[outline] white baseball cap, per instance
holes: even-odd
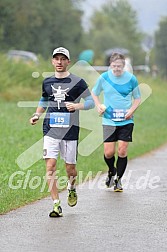
[[[65,55],[70,61],[70,56],[69,52],[66,48],[60,47],[55,49],[54,50],[52,55],[53,57],[57,54],[62,54]]]

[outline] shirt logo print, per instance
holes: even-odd
[[[54,98],[54,101],[57,101],[58,105],[58,109],[60,109],[60,104],[63,100],[64,102],[67,95],[68,96],[67,92],[69,89],[70,88],[63,89],[65,90],[61,89],[61,86],[58,86],[58,88],[54,88],[53,85],[51,85]]]

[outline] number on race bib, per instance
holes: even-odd
[[[70,121],[70,113],[64,113],[56,112],[54,113],[50,113],[50,127],[69,127]]]
[[[104,115],[104,117],[110,119],[114,121],[121,121],[125,120],[125,114],[128,112],[124,109],[113,109],[110,107],[108,107],[105,112]]]

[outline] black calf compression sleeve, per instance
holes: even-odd
[[[110,157],[109,159],[104,156],[104,159],[109,169],[109,174],[110,172],[112,176],[115,176],[116,172],[116,168],[114,167],[115,157],[114,155],[111,159]]]
[[[117,177],[120,179],[123,175],[126,169],[127,163],[127,157],[121,158],[122,157],[118,157],[116,165],[117,169]]]

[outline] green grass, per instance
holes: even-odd
[[[25,87],[21,84],[17,86],[13,84],[12,88],[13,92],[7,87],[2,89],[1,96],[2,99],[0,103],[1,108],[0,119],[0,136],[1,140],[0,155],[1,166],[0,167],[0,214],[2,214],[49,195],[47,186],[46,186],[44,177],[45,175],[45,162],[41,159],[26,169],[19,167],[16,161],[19,156],[30,147],[42,138],[42,120],[35,126],[31,126],[29,123],[29,119],[35,108],[19,108],[16,101],[19,101],[20,97],[24,100],[29,100],[38,99],[41,89],[40,85],[35,86],[34,84],[29,87],[27,83]],[[167,123],[166,108],[167,95],[166,88],[166,82],[159,79],[154,80],[144,77],[144,81],[152,88],[152,95],[140,106],[135,115],[135,125],[133,137],[133,143],[130,144],[129,149],[129,158],[131,159],[141,155],[154,149],[167,142],[167,134],[166,127]],[[106,172],[107,168],[103,160],[103,145],[101,144],[94,152],[87,156],[78,155],[78,162],[77,166],[78,172],[82,172],[82,177],[79,181],[82,182],[91,170],[92,176],[96,176],[98,171]],[[38,152],[42,155],[42,145],[40,148],[35,150],[30,154],[24,158],[31,161]],[[66,175],[63,162],[58,159],[58,168],[60,176],[64,176]],[[80,141],[86,137],[91,131],[81,128]],[[5,101],[7,92],[11,94],[6,98],[10,98],[10,102]],[[139,82],[143,82],[143,77],[139,76]],[[66,182],[62,182],[62,186],[64,186]],[[96,138],[100,137],[98,132]],[[24,96],[22,96],[23,91],[25,91]],[[95,116],[97,112],[94,110]],[[89,148],[89,144],[85,147]]]
[[[166,82],[159,79],[153,80],[149,78],[146,83],[151,87],[152,91],[151,95],[139,108],[136,112],[135,117],[135,121],[134,140],[129,149],[129,158],[133,158],[136,156],[141,155],[156,148],[167,141],[167,134],[166,127],[167,123],[166,108],[167,92],[165,91],[166,87]]]

